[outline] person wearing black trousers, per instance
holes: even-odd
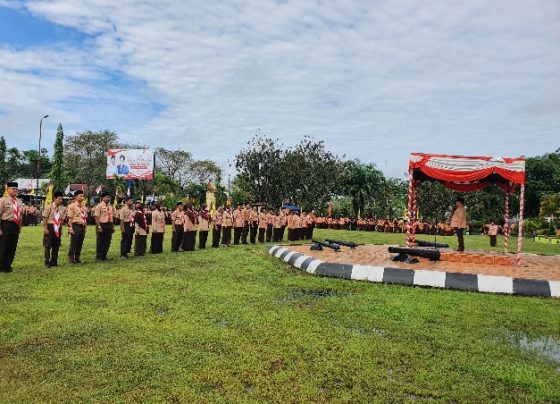
[[[195,251],[195,246],[197,226],[196,214],[191,203],[189,203],[185,206],[184,217],[184,228],[183,251]]]
[[[43,213],[44,234],[43,243],[45,250],[45,266],[49,268],[58,266],[57,262],[59,250],[61,243],[62,228],[66,213],[63,204],[63,193],[57,190],[54,194],[54,199],[52,203],[46,204]]]
[[[137,203],[134,216],[135,228],[134,251],[134,256],[144,256],[146,251],[147,237],[149,230],[147,219],[144,213],[144,205],[141,203]]]
[[[133,208],[134,202],[131,197],[126,197],[125,203],[119,212],[120,224],[121,235],[120,254],[121,258],[127,258],[131,250],[134,233],[134,215]]]
[[[161,206],[159,203],[155,203],[155,209],[151,213],[152,236],[151,237],[150,254],[159,254],[163,252],[163,242],[165,230],[165,214],[161,210]]]
[[[102,201],[94,208],[94,216],[97,230],[96,247],[96,261],[106,261],[112,238],[112,234],[114,233],[114,223],[115,211],[113,207],[110,203],[111,199],[111,195],[108,191],[101,194]]]
[[[231,231],[233,223],[233,216],[230,207],[226,207],[223,212],[222,219],[222,244],[229,247],[231,242]]]
[[[222,211],[222,207],[217,207],[215,214],[214,212],[213,223],[212,244],[212,248],[219,248],[221,234],[222,228],[223,218]]]
[[[258,216],[258,239],[259,243],[264,243],[265,239],[265,235],[267,227],[267,210],[264,206]]]
[[[199,249],[205,249],[206,246],[211,219],[209,212],[208,212],[206,204],[202,204],[201,209],[198,215],[198,220],[199,242]]]

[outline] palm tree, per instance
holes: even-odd
[[[555,231],[557,230],[554,222],[555,218],[560,214],[560,192],[555,194],[550,194],[545,196],[541,198],[540,205],[540,217],[546,217],[550,218],[549,226],[553,226]]]

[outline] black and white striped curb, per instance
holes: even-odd
[[[347,279],[384,283],[423,286],[492,293],[500,293],[531,296],[560,297],[560,281],[546,280],[540,280],[489,275],[456,273],[435,270],[407,269],[364,265],[331,263],[320,260],[278,245],[271,245],[268,250],[269,254],[282,260],[308,273],[326,277],[335,277]]]

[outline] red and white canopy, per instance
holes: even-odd
[[[492,184],[499,186],[509,192],[513,191],[517,186],[525,183],[525,158],[509,158],[482,156],[463,156],[417,153],[412,153],[408,168],[414,174],[414,179],[419,181],[432,180],[438,181],[448,188],[459,191],[472,191],[480,189]]]

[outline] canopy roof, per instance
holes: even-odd
[[[480,189],[492,184],[498,185],[505,190],[511,192],[518,186],[525,183],[525,158],[509,158],[482,156],[462,156],[419,153],[412,153],[409,164],[409,168],[413,173],[414,180],[425,181],[438,181],[448,188],[458,191],[472,191]]]

